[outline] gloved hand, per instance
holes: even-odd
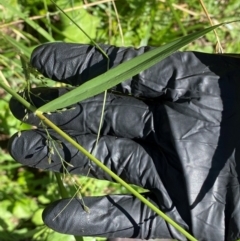
[[[104,120],[100,139],[95,152],[97,158],[128,183],[136,184],[149,190],[145,196],[200,241],[234,241],[240,237],[240,191],[239,187],[240,165],[239,146],[240,128],[240,59],[230,56],[192,52],[177,52],[154,66],[117,86],[107,96]],[[153,238],[174,238],[180,240],[187,239],[132,195],[111,195],[102,197],[85,197],[84,202],[90,209],[90,214],[83,211],[81,199],[73,199],[69,204],[69,199],[56,201],[46,208],[43,214],[44,223],[58,232],[83,236],[127,237],[144,239]],[[57,81],[68,83],[74,86],[79,85],[106,71],[107,67],[106,60],[96,48],[88,45],[57,43],[49,43],[41,46],[34,50],[31,60],[32,65],[47,77]],[[53,138],[62,141],[63,148],[58,147],[60,154],[69,165],[62,162],[56,152],[51,155],[51,163],[48,162],[48,148],[46,142],[46,133],[39,125],[39,121],[33,114],[29,114],[27,122],[40,127],[37,129],[23,132],[20,137],[13,135],[9,145],[9,150],[13,158],[25,165],[61,173],[66,169],[71,173],[86,175],[89,169],[89,160],[81,153],[51,130],[49,132]],[[53,113],[47,117],[65,131],[90,152],[94,148],[102,107],[103,95],[98,95],[75,105],[75,108],[61,113]],[[143,47],[137,50],[132,48],[120,48],[103,45],[101,46],[110,58],[110,68],[147,51],[150,47]],[[41,106],[45,100],[51,100],[67,92],[70,88],[38,88],[33,90],[32,100],[37,107]],[[13,98],[10,103],[11,110],[17,118],[21,119],[25,116],[24,108]],[[92,162],[89,176],[100,179],[113,180]]]

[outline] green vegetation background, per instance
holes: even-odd
[[[116,0],[116,10],[111,0],[96,1],[92,0],[68,0],[57,0],[57,4],[65,10],[96,42],[117,45],[133,46],[137,47],[145,45],[159,46],[176,38],[208,26],[210,26],[198,0],[189,0],[185,1],[177,0],[166,1],[162,0]],[[9,137],[17,131],[30,128],[29,126],[22,124],[12,116],[8,106],[10,96],[0,89],[0,241],[33,241],[37,240],[66,241],[74,240],[74,236],[65,236],[52,231],[45,227],[42,222],[41,214],[45,206],[52,201],[60,198],[57,183],[53,174],[30,168],[23,167],[12,159],[7,150],[7,144]],[[85,43],[90,43],[84,34],[56,9],[54,5],[48,0],[0,0],[0,69],[12,88],[19,90],[24,88],[25,80],[19,54],[24,54],[28,59],[33,48],[42,43],[53,41],[59,41]],[[233,20],[240,19],[240,0],[210,0],[205,3],[214,24]],[[125,189],[116,184],[80,177],[76,177],[82,187],[81,192],[83,196],[108,194],[113,193],[126,193]],[[222,45],[225,53],[240,53],[240,23],[231,23],[217,30]],[[215,34],[211,33],[185,47],[184,50],[192,50],[215,53],[216,41]],[[33,87],[42,83],[37,79],[33,78],[32,83]],[[47,85],[54,85],[52,81],[47,81]],[[122,37],[119,27],[119,23],[123,32]],[[88,241],[94,238],[83,238]]]

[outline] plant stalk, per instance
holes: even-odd
[[[32,105],[24,99],[22,97],[9,87],[2,81],[0,81],[0,86],[13,96],[15,98],[27,108],[31,111],[48,126],[52,128],[54,130],[60,135],[67,141],[70,143],[80,151],[92,161],[101,168],[115,180],[122,185],[130,192],[146,205],[155,212],[167,222],[170,224],[191,241],[197,241],[197,240],[180,226],[154,205],[145,198],[128,184],[117,175],[113,172],[94,156],[81,146],[74,140],[68,135],[58,127],[45,116],[44,116],[42,112],[38,110]]]
[[[38,110],[32,105],[24,99],[2,81],[0,81],[0,86],[13,96],[15,98],[27,108],[31,111],[48,126],[52,128],[54,130],[60,135],[67,141],[70,143],[85,155],[92,161],[101,168],[115,180],[122,185],[135,196],[146,205],[155,212],[167,222],[175,228],[186,237],[191,241],[197,241],[197,239],[196,239],[170,218],[145,198],[128,184],[117,175],[113,172],[94,156],[81,146],[74,140],[68,135],[64,132],[46,117],[44,116],[42,112]]]
[[[175,222],[165,214],[161,211],[154,205],[145,198],[128,184],[117,175],[113,172],[94,156],[81,146],[74,140],[43,115],[42,112],[41,112],[37,110],[35,113],[43,122],[54,130],[60,135],[67,141],[70,143],[80,151],[92,161],[102,169],[114,179],[123,186],[141,201],[151,209],[155,212],[167,222],[170,224],[191,241],[197,241],[197,239],[196,239]]]

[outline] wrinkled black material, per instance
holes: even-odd
[[[234,241],[240,238],[240,158],[239,154],[240,118],[240,59],[230,56],[192,52],[177,52],[149,69],[115,87],[113,92],[108,94],[101,137],[96,150],[96,156],[122,178],[128,182],[144,187],[150,191],[146,196],[200,241]],[[175,238],[179,240],[187,240],[173,228],[132,196],[114,195],[102,197],[85,197],[85,204],[90,207],[90,214],[83,211],[81,201],[76,198],[64,209],[69,200],[58,201],[52,204],[44,211],[43,218],[47,225],[60,232],[86,236],[126,237],[143,238]],[[34,66],[46,76],[58,81],[78,85],[106,71],[106,61],[96,48],[88,45],[54,43],[40,46],[33,52],[31,61]],[[48,117],[72,136],[89,151],[93,150],[100,118],[103,96],[99,95],[77,104],[75,109],[60,113],[52,113]],[[62,172],[63,167],[57,155],[53,155],[51,165],[47,160],[46,134],[41,129],[23,132],[21,137],[13,136],[9,145],[10,152],[16,160],[28,166]],[[64,142],[61,154],[74,167],[66,166],[70,172],[85,175],[88,171],[89,161],[69,144]],[[102,47],[110,57],[110,66],[113,67],[148,50],[148,47],[138,49],[128,48],[119,48],[103,45]],[[34,90],[41,93],[41,97],[50,100],[68,91],[68,89],[43,88]],[[110,177],[92,163],[90,176],[112,181]],[[10,105],[15,116],[21,119],[24,115],[23,107],[12,99]],[[39,122],[31,113],[27,121],[37,126]],[[37,106],[42,105],[41,100],[33,96],[33,100]],[[50,131],[54,138],[62,140],[59,136]]]

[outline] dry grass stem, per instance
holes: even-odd
[[[172,5],[175,9],[182,10],[180,11],[185,12],[193,16],[205,16],[205,13],[198,13],[188,9],[185,7],[184,6],[172,3]],[[157,0],[163,3],[166,3],[166,0]]]
[[[4,83],[9,87],[10,87],[9,83],[8,82],[3,74],[1,70],[0,71],[0,76]]]
[[[122,28],[119,16],[118,11],[116,7],[115,1],[114,0],[110,1],[112,2],[113,7],[116,14],[117,22],[118,22],[118,26],[121,38],[122,44],[122,46],[126,45],[124,44],[124,40]]]
[[[214,33],[217,41],[216,47],[215,51],[218,53],[223,53],[223,49],[217,33],[216,30],[213,30]],[[210,21],[211,26],[213,26],[214,25],[211,18],[205,5],[203,0],[199,0],[202,7],[204,11],[206,16],[207,16],[209,23]]]

